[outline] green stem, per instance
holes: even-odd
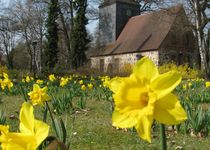
[[[54,119],[50,108],[48,102],[46,102],[46,105],[50,115],[52,121],[53,127],[57,136],[58,137],[59,137],[56,127]]]
[[[167,145],[165,131],[165,125],[164,124],[160,124],[160,128],[161,138],[161,144],[162,150],[167,150]]]

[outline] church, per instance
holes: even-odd
[[[92,54],[90,58],[91,64],[91,68],[99,70],[102,72],[107,72],[109,73],[116,72],[114,73],[121,72],[123,68],[127,65],[132,65],[143,56],[146,56],[153,60],[156,65],[161,65],[165,63],[173,61],[178,65],[185,63],[193,64],[192,63],[194,55],[194,51],[196,47],[196,41],[191,28],[184,9],[182,5],[178,5],[167,9],[163,9],[156,11],[154,11],[140,15],[139,5],[136,1],[132,0],[105,0],[99,7],[99,38],[100,46],[97,51]]]

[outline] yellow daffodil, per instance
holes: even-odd
[[[83,80],[80,80],[79,83],[81,85],[84,83]]]
[[[35,82],[38,84],[43,84],[44,82],[44,81],[39,79]]]
[[[41,88],[40,88],[38,84],[34,84],[33,87],[33,91],[29,92],[28,95],[29,95],[33,105],[37,105],[38,104],[43,105],[43,102],[47,101],[51,98],[50,97],[46,92],[47,92],[47,87]]]
[[[192,85],[192,83],[190,81],[188,84],[189,89]]]
[[[26,82],[24,78],[23,77],[22,81],[24,84]]]
[[[93,88],[93,84],[90,83],[87,85],[90,90],[94,89]]]
[[[45,123],[39,120],[36,120],[34,117],[33,110],[33,106],[30,104],[26,102],[24,104],[23,102],[20,112],[20,131],[21,133],[30,134],[34,136],[35,138],[35,146],[38,147],[44,139],[48,136],[49,130],[49,126]]]
[[[48,78],[49,78],[49,80],[53,82],[54,81],[56,80],[56,76],[55,78],[54,74],[50,74]]]
[[[68,78],[66,78],[62,77],[60,82],[60,86],[63,87],[68,83]]]
[[[6,78],[8,78],[8,74],[7,73],[3,73],[3,77]]]
[[[7,88],[8,86],[9,91],[13,86],[13,84],[11,80],[9,79],[7,74],[5,75],[4,73],[4,77],[7,77],[3,79],[4,80],[0,79],[0,82],[2,90],[4,90],[6,86]]]
[[[81,88],[81,90],[86,90],[86,86],[84,85],[82,85]]]
[[[31,80],[29,76],[28,76],[27,75],[25,80],[28,84]]]
[[[184,83],[182,87],[185,91],[187,89],[187,85],[185,84]]]
[[[45,123],[34,118],[33,109],[32,105],[28,104],[30,103],[25,102],[24,104],[23,102],[20,112],[19,120],[20,118],[20,124],[19,128],[20,132],[18,133],[13,132],[9,132],[9,126],[6,126],[0,125],[0,132],[1,132],[0,136],[0,140],[1,146],[3,150],[36,150],[37,148],[41,143],[48,135],[49,131],[49,126]]]
[[[114,92],[113,96],[115,104],[115,109],[112,116],[113,126],[124,128],[128,128],[135,127],[140,137],[149,142],[151,142],[151,135],[150,131],[154,119],[159,122],[167,125],[178,124],[188,118],[185,111],[180,104],[180,103],[175,95],[171,93],[174,88],[180,83],[181,77],[178,73],[173,71],[162,74],[159,74],[157,68],[153,62],[149,59],[147,57],[143,57],[140,61],[137,62],[133,69],[132,74],[128,77],[116,77],[110,81],[110,89]]]
[[[209,87],[210,87],[210,82],[208,80],[205,84],[206,88]]]
[[[9,140],[8,134],[9,132],[9,126],[0,125],[0,138],[1,148],[4,150],[8,149],[7,148],[7,147]]]

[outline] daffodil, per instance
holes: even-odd
[[[0,136],[0,140],[1,146],[3,150],[36,150],[43,140],[48,136],[49,130],[49,126],[45,123],[41,121],[35,119],[34,116],[33,112],[33,108],[29,103],[25,102],[24,104],[23,102],[20,112],[19,120],[20,118],[20,124],[19,128],[20,132],[19,133],[13,132],[9,132],[9,126],[6,126],[0,125],[0,132],[1,132]]]
[[[29,76],[28,76],[27,75],[25,80],[28,84],[31,80]]]
[[[81,85],[84,83],[83,80],[80,80],[79,83]]]
[[[9,87],[8,88],[10,91],[11,87],[13,87],[13,85],[12,81],[11,81],[6,73],[3,73],[3,75],[4,79],[2,80],[1,78],[0,81],[1,87],[4,91],[5,87]]]
[[[60,86],[63,87],[68,83],[68,78],[66,78],[62,77],[60,82]]]
[[[33,136],[35,140],[35,147],[38,147],[44,139],[48,136],[49,130],[49,126],[45,123],[39,120],[36,120],[34,117],[33,110],[33,106],[30,104],[26,102],[24,104],[23,102],[20,112],[20,118],[19,116],[20,122],[20,132],[22,133],[29,134],[33,135]]]
[[[7,73],[3,73],[3,77],[6,78],[8,78],[8,74]]]
[[[56,80],[56,76],[55,78],[54,74],[50,74],[49,76],[49,80],[52,81],[52,82]]]
[[[24,84],[26,82],[24,78],[23,77],[22,81]]]
[[[43,84],[44,82],[44,81],[39,79],[35,82],[38,84]]]
[[[13,87],[13,83],[12,82],[9,78],[5,78],[3,81],[6,86],[7,86],[9,90]]]
[[[33,105],[37,105],[38,104],[43,105],[43,102],[47,101],[51,98],[50,97],[47,93],[47,87],[40,88],[38,84],[34,84],[33,87],[33,91],[29,92],[28,95],[29,95]]]
[[[205,84],[206,88],[209,87],[210,87],[210,82],[208,80]]]
[[[187,89],[187,85],[185,84],[181,87],[185,90]]]
[[[0,125],[0,141],[2,149],[5,150],[7,149],[7,147],[9,140],[8,134],[9,132],[9,126],[7,125],[8,126]]]
[[[93,88],[93,84],[90,83],[87,85],[90,90],[94,89]]]
[[[82,85],[81,88],[81,90],[86,90],[86,86],[84,85]]]
[[[146,57],[144,57],[137,62],[133,69],[132,74],[128,77],[119,77],[113,78],[110,82],[110,88],[113,92],[113,96],[115,104],[115,109],[113,113],[112,118],[113,126],[124,128],[128,128],[135,127],[140,137],[145,140],[151,143],[151,133],[150,131],[154,118],[157,122],[168,125],[178,124],[187,119],[187,116],[185,111],[182,107],[180,103],[175,95],[171,93],[175,87],[179,84],[181,80],[181,76],[177,72],[171,71],[163,74],[159,74],[158,70],[154,63]]]

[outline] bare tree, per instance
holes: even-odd
[[[14,49],[16,41],[16,30],[13,24],[14,24],[13,20],[12,20],[11,16],[7,15],[8,16],[0,16],[0,41],[1,47],[3,50],[5,52],[8,65],[9,69],[13,69],[13,59],[12,52]]]
[[[8,13],[12,15],[19,29],[19,32],[25,42],[27,46],[27,50],[30,57],[30,70],[32,71],[33,66],[37,65],[36,66],[39,72],[41,69],[41,55],[43,47],[43,39],[45,31],[44,21],[46,17],[45,12],[45,6],[39,5],[31,1],[26,1],[25,3],[21,1],[16,1],[12,3],[12,7],[7,8]],[[32,44],[34,40],[38,41],[39,46],[37,50],[35,55],[33,52]],[[35,64],[33,64],[33,58],[36,59]]]

